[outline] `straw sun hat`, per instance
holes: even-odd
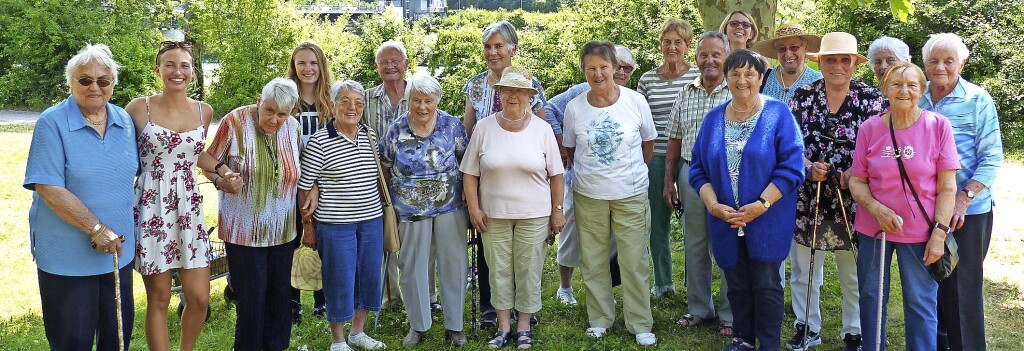
[[[826,55],[854,55],[856,58],[856,64],[860,64],[868,61],[868,58],[858,53],[857,48],[857,39],[851,34],[843,32],[833,32],[825,35],[821,40],[820,51],[807,54],[808,58],[813,61],[818,62],[819,58]]]
[[[532,86],[532,76],[528,70],[522,67],[515,66],[511,66],[504,69],[501,77],[498,83],[494,84],[495,87],[501,86],[506,87],[531,90],[533,94],[538,94],[537,89]]]
[[[788,38],[803,38],[806,42],[807,52],[818,52],[822,38],[816,35],[806,34],[802,28],[795,24],[784,24],[777,28],[772,39],[764,40],[756,43],[752,46],[752,50],[766,57],[774,58],[777,57],[777,51],[775,45],[776,41]]]

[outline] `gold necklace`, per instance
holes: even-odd
[[[102,117],[102,120],[98,121],[94,121],[87,116],[83,115],[86,121],[90,123],[91,125],[96,126],[105,125],[106,123],[106,116]]]
[[[787,85],[784,78],[784,75],[781,69],[778,70],[778,78],[784,90],[784,93],[788,94],[793,85],[797,82],[806,70],[807,67],[805,63],[800,73],[796,75],[796,78],[793,83]]]
[[[731,101],[733,102],[730,102],[729,106],[735,113],[740,114],[747,114],[756,107],[758,106],[759,102],[759,101],[755,102],[751,107],[745,110],[740,110],[735,107],[735,100]],[[759,97],[758,100],[760,100]]]

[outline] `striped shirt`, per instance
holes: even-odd
[[[408,102],[406,98],[403,94],[396,106],[392,106],[390,99],[387,95],[383,84],[382,84],[365,91],[364,98],[366,105],[363,111],[362,122],[369,126],[375,131],[376,135],[386,133],[391,124],[400,116],[408,112]]]
[[[319,119],[319,114],[315,104],[308,104],[300,99],[300,112],[294,116],[297,120],[299,122],[302,145],[306,144],[311,136],[318,130],[323,127]]]
[[[337,224],[354,223],[377,218],[382,215],[381,197],[378,188],[378,171],[373,151],[374,147],[368,136],[376,140],[376,133],[364,124],[360,124],[357,130],[357,137],[354,141],[344,134],[339,133],[332,122],[313,135],[302,155],[302,170],[298,185],[300,190],[310,190],[314,184],[319,186],[319,202],[314,217],[317,221]]]
[[[684,86],[677,95],[673,104],[667,129],[667,138],[681,140],[681,158],[688,162],[692,159],[691,153],[703,121],[708,112],[715,107],[731,99],[731,92],[728,88],[725,79],[709,93],[702,85],[701,77],[697,76],[691,83]]]
[[[983,214],[992,210],[992,185],[1004,158],[1000,126],[996,109],[990,94],[981,87],[960,77],[952,92],[940,100],[934,102],[929,89],[919,101],[920,108],[939,113],[948,119],[952,127],[961,167],[956,174],[957,188],[962,190],[972,179],[985,185],[984,189],[976,195],[966,211],[967,215]]]
[[[219,206],[218,233],[221,240],[238,245],[254,247],[265,247],[281,245],[293,241],[296,236],[296,184],[299,178],[298,161],[300,135],[298,121],[290,117],[272,136],[257,131],[256,118],[251,113],[257,106],[250,105],[237,108],[226,115],[221,121],[207,152],[240,174],[242,181],[241,190],[235,194],[219,191]]]
[[[657,73],[657,68],[647,72],[640,77],[637,87],[637,91],[646,97],[651,110],[658,136],[654,144],[654,155],[661,156],[666,155],[668,137],[666,131],[674,101],[682,88],[699,76],[699,71],[695,65],[691,65],[690,70],[675,79],[663,80]]]

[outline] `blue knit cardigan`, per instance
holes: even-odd
[[[738,183],[739,195],[739,205],[732,203],[734,196],[728,169],[724,136],[725,122],[725,108],[731,100],[711,110],[707,115],[697,137],[692,153],[689,174],[689,183],[698,193],[704,184],[711,183],[719,201],[735,208],[757,201],[766,187],[772,182],[781,192],[783,197],[773,203],[765,213],[748,223],[744,230],[748,254],[751,259],[767,262],[781,262],[788,256],[795,226],[797,191],[804,179],[803,155],[804,145],[797,122],[786,104],[765,95],[761,95],[765,102],[761,115],[743,150]],[[732,229],[728,223],[707,213],[708,230],[714,256],[719,266],[725,270],[736,267],[739,251],[738,229]]]

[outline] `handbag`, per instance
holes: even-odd
[[[314,291],[323,289],[322,288],[321,259],[315,251],[306,246],[301,245],[294,251],[291,274],[291,286],[296,289],[303,290]]]
[[[934,280],[941,281],[949,277],[959,263],[958,247],[953,235],[947,233],[944,243],[944,254],[940,259],[928,267],[930,274]],[[935,223],[932,218],[928,213],[920,200],[913,185],[909,179],[906,170],[902,161],[902,153],[896,141],[893,124],[890,117],[889,129],[894,151],[894,157],[897,161],[900,173],[901,181],[904,187],[909,188],[920,210],[931,228],[935,228]]]
[[[398,218],[393,206],[389,192],[383,173],[377,150],[375,138],[371,135],[367,127],[367,133],[370,140],[379,178],[379,183],[383,192],[383,202],[382,206],[383,214],[383,225],[384,247],[385,252],[392,253],[397,253],[401,247],[401,241],[398,228]]]

